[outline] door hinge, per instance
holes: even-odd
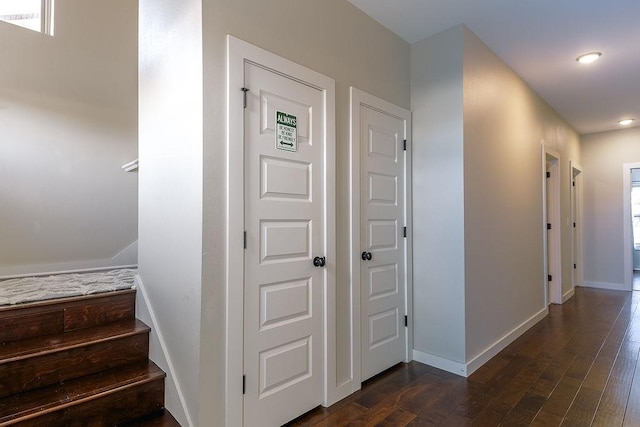
[[[248,88],[244,87],[240,89],[243,93],[243,108],[246,108],[247,106],[247,93],[249,90]]]
[[[403,150],[406,151],[407,149],[407,141],[408,140],[404,139],[403,146]]]
[[[246,392],[246,377],[247,376],[243,375],[242,380],[242,394],[244,395]]]
[[[546,177],[549,178],[551,177],[551,174],[548,170],[546,173]]]
[[[403,237],[406,238],[407,236],[407,227],[405,226],[403,230]]]
[[[577,266],[574,262],[573,267],[575,269],[577,269]]]
[[[547,230],[551,230],[552,228],[552,227],[551,223],[547,223]]]
[[[245,230],[243,233],[243,246],[245,250],[247,247],[247,233]]]
[[[548,281],[551,282],[552,280],[552,275],[549,274],[548,277]]]
[[[408,317],[406,314],[404,317],[404,323],[405,327],[408,327]]]
[[[575,181],[572,181],[572,186],[576,187],[575,186]]]
[[[573,222],[573,227],[576,228],[576,222]]]

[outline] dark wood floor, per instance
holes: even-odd
[[[365,383],[360,391],[328,408],[317,408],[294,421],[288,426],[419,426],[426,425],[461,426],[510,426],[525,425],[548,426],[640,426],[640,314],[637,309],[640,301],[640,292],[623,292],[578,288],[574,297],[562,306],[551,306],[549,315],[468,378],[464,378],[415,362],[399,365]]]

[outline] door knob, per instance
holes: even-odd
[[[372,260],[372,254],[369,252],[364,251],[361,255],[362,260],[368,261]]]
[[[325,257],[315,257],[313,260],[313,265],[316,267],[324,267],[326,263],[326,261]]]

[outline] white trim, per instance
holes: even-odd
[[[413,349],[413,359],[418,362],[446,371],[460,376],[467,377],[467,367],[465,363],[458,362],[425,352],[419,350]]]
[[[407,145],[405,153],[405,196],[404,198],[406,207],[405,212],[405,219],[407,228],[406,251],[406,282],[405,297],[406,305],[405,309],[408,317],[408,324],[406,333],[407,339],[407,345],[406,362],[413,360],[414,335],[413,296],[413,203],[413,184],[412,179],[413,175],[412,162],[412,148],[413,144],[412,133],[412,115],[409,110],[406,119],[405,137],[407,141]]]
[[[336,382],[335,265],[336,254],[335,237],[335,80],[229,35],[227,39],[227,183],[226,292],[226,338],[225,403],[226,425],[241,426],[243,422],[242,376],[243,372],[244,272],[243,258],[244,206],[244,147],[242,142],[244,137],[244,115],[241,89],[244,84],[244,63],[249,61],[274,70],[285,70],[297,80],[323,91],[325,108],[325,168],[324,172],[325,186],[325,255],[328,261],[326,271],[324,311],[324,404],[328,405],[334,402],[337,388]]]
[[[575,288],[573,286],[570,290],[563,294],[563,300],[562,298],[563,303],[567,301],[574,296],[575,292]]]
[[[176,418],[181,419],[186,418],[189,427],[194,426],[192,419],[187,407],[185,398],[176,373],[173,362],[170,355],[161,329],[158,324],[156,316],[152,306],[148,298],[145,286],[139,274],[134,275],[137,284],[136,303],[136,317],[149,325],[152,330],[150,336],[150,351],[154,343],[158,345],[161,351],[161,355],[152,355],[150,352],[150,358],[157,364],[166,372],[166,380],[170,382],[173,387],[176,391],[181,407],[182,416],[179,415],[174,407],[168,408]],[[144,305],[144,312],[141,303]]]
[[[130,244],[115,255],[111,259],[111,264],[122,265],[126,264],[133,265],[137,265],[138,257],[138,240],[136,240]]]
[[[470,375],[514,341],[541,320],[548,314],[548,306],[536,313],[520,325],[494,343],[466,364],[466,376]]]
[[[543,279],[545,286],[546,303],[553,303],[562,304],[561,239],[561,231],[562,227],[561,218],[560,181],[561,175],[560,154],[552,149],[543,144],[542,147],[542,180],[543,208],[543,253],[544,275]],[[547,278],[548,273],[554,278],[551,284],[551,294],[549,295],[549,286]],[[547,196],[547,189],[546,180],[550,179],[551,189],[551,194]],[[549,247],[553,248],[553,257],[549,261],[548,252]],[[551,223],[553,226],[550,233],[547,231],[547,223]],[[551,160],[551,167],[547,170],[547,159]],[[551,172],[551,177],[546,179],[546,171]],[[547,211],[551,209],[551,218],[547,218]],[[551,207],[547,208],[548,200],[551,200]],[[547,235],[551,235],[548,243]]]
[[[584,245],[583,234],[584,230],[583,225],[583,168],[571,160],[569,169],[570,179],[569,183],[570,189],[571,218],[576,221],[576,227],[571,227],[571,240],[572,262],[578,266],[574,269],[572,264],[572,284],[571,292],[573,288],[582,284],[584,280]],[[576,183],[575,187],[571,184],[574,180]],[[563,302],[566,300],[563,294]]]
[[[585,281],[582,285],[584,287],[601,289],[621,291],[630,291],[630,289],[623,283],[596,282],[594,281]]]
[[[640,168],[640,163],[624,163],[622,167],[623,195],[623,267],[624,269],[623,274],[624,280],[623,285],[625,290],[631,291],[633,286],[633,241],[632,230],[631,207],[631,169]]]
[[[52,36],[54,35],[55,21],[55,12],[54,0],[41,0],[41,32],[48,35]]]
[[[121,168],[122,169],[126,172],[131,172],[139,169],[139,159],[136,159],[122,165]]]
[[[242,263],[232,261],[238,254],[242,254],[244,242],[244,223],[243,200],[235,191],[244,188],[243,145],[238,142],[243,140],[244,129],[243,102],[238,93],[243,84],[244,68],[244,43],[237,43],[237,39],[227,36],[227,53],[228,57],[227,70],[227,185],[226,203],[227,207],[226,266],[226,299],[225,372],[225,407],[226,425],[243,426],[243,405],[241,380],[243,373],[243,325],[244,313],[243,294],[244,272]],[[239,143],[232,144],[232,139]]]
[[[358,139],[355,135],[359,133],[360,125],[360,99],[361,91],[351,87],[350,92],[350,188],[351,192],[350,207],[350,253],[349,262],[351,275],[350,280],[351,315],[350,327],[352,332],[351,353],[351,362],[350,379],[343,384],[345,390],[340,394],[345,396],[360,389],[361,385],[361,295],[360,289],[361,274],[360,261],[354,254],[360,253],[360,222],[361,212],[360,189],[360,164],[361,158]]]
[[[405,123],[404,136],[407,142],[407,149],[404,153],[405,159],[405,186],[404,190],[405,210],[405,224],[407,228],[407,237],[405,241],[405,312],[409,320],[406,332],[406,341],[405,362],[413,359],[413,308],[412,237],[412,209],[411,196],[412,192],[411,145],[411,112],[377,97],[351,86],[350,91],[350,188],[351,192],[350,207],[350,249],[351,292],[352,314],[351,320],[352,340],[352,347],[351,380],[343,383],[342,397],[346,397],[361,387],[361,293],[361,261],[360,257],[361,247],[360,221],[361,217],[361,200],[360,175],[361,171],[360,122],[360,107],[365,106],[384,113],[393,115]]]

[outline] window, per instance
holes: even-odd
[[[49,35],[53,35],[53,16],[54,0],[0,0],[0,20],[32,30],[44,33]]]

